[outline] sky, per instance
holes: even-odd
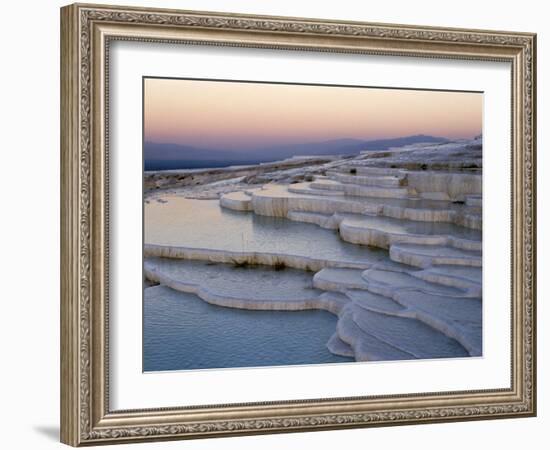
[[[471,138],[481,133],[483,95],[479,93],[452,92],[356,87],[339,87],[316,85],[290,85],[265,83],[145,78],[144,83],[144,133],[146,142],[173,143],[195,147],[237,150],[301,143],[318,142],[344,138],[369,139],[390,138],[421,134],[450,138]]]

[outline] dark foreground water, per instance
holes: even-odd
[[[258,311],[240,310],[210,305],[194,295],[178,292],[163,286],[145,289],[144,302],[143,370],[150,371],[268,366],[349,362],[354,359],[332,355],[325,345],[336,328],[336,316],[324,311]]]

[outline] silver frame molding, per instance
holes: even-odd
[[[536,130],[536,35],[529,33],[442,28],[204,12],[75,4],[61,8],[61,441],[74,446],[141,441],[335,429],[359,427],[534,416],[536,412]],[[108,384],[108,159],[108,71],[109,43],[114,40],[128,40],[261,48],[439,58],[506,61],[512,66],[512,183],[510,187],[512,194],[512,325],[511,385],[509,389],[436,393],[412,393],[404,395],[285,401],[147,410],[113,411],[109,409]]]

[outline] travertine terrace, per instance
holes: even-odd
[[[377,152],[367,151],[352,157],[296,158],[266,165],[220,169],[210,179],[208,170],[146,173],[145,226],[145,274],[149,282],[159,283],[178,291],[191,293],[212,304],[233,308],[276,310],[324,309],[338,316],[337,326],[327,345],[331,352],[361,361],[474,356],[482,356],[482,176],[481,141],[480,137],[473,140],[435,144],[419,144]],[[214,212],[221,237],[214,239],[204,230],[194,238],[186,238],[185,225],[177,228],[178,214],[185,214],[180,198],[193,199],[209,198]],[[152,208],[171,208],[174,219],[169,226],[152,220]],[[198,202],[197,217],[203,212]],[[164,231],[171,236],[161,240]]]

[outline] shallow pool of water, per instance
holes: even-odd
[[[156,371],[225,368],[252,367],[309,364],[353,362],[352,358],[337,356],[328,351],[326,344],[336,328],[337,317],[325,311],[257,311],[241,310],[210,305],[194,295],[178,292],[162,285],[145,289],[144,302],[143,343],[143,371]]]
[[[173,196],[164,198],[163,202],[152,200],[145,204],[144,231],[146,244],[155,244],[245,252],[254,252],[277,253],[322,259],[361,262],[371,262],[377,260],[387,260],[388,251],[343,242],[335,231],[324,229],[312,224],[294,222],[287,219],[263,216],[245,212],[238,212],[220,208],[218,200],[196,200]]]

